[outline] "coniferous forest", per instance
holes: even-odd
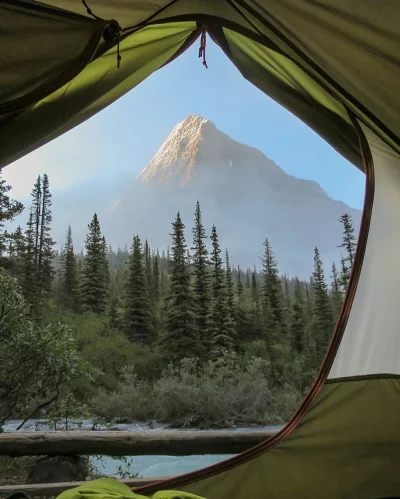
[[[12,199],[10,186],[0,179],[0,427],[11,418],[46,417],[52,428],[69,419],[84,418],[108,422],[142,420],[154,420],[181,426],[214,427],[282,423],[290,417],[314,379],[327,349],[349,280],[355,253],[356,242],[351,217],[345,213],[340,219],[343,229],[341,262],[322,262],[318,247],[310,257],[315,269],[307,281],[285,275],[268,235],[260,249],[260,261],[245,270],[230,261],[229,250],[218,236],[218,227],[203,226],[200,202],[194,203],[191,238],[179,212],[166,230],[170,232],[170,247],[160,251],[138,234],[127,235],[131,240],[131,247],[115,248],[109,246],[97,213],[88,223],[84,250],[74,248],[73,227],[66,227],[61,251],[57,253],[52,236],[52,198],[48,175],[39,176],[33,187],[27,225],[10,231],[10,224],[24,209],[21,203]]]

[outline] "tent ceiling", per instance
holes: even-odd
[[[36,111],[46,99],[48,130],[43,130],[42,137],[34,133],[22,153],[27,153],[58,134],[51,132],[52,121],[51,106],[60,107],[51,97],[78,73],[83,84],[97,58],[115,52],[116,39],[107,46],[98,34],[112,18],[122,27],[122,39],[127,36],[129,49],[133,49],[140,29],[150,33],[148,25],[158,25],[147,38],[149,63],[152,69],[144,78],[159,68],[150,62],[159,58],[165,47],[157,43],[165,36],[160,23],[197,22],[187,33],[187,41],[174,42],[170,48],[177,53],[185,49],[203,25],[245,77],[304,121],[354,164],[362,168],[357,139],[345,108],[352,111],[394,149],[400,152],[400,17],[398,13],[398,0],[373,1],[366,4],[364,0],[149,0],[88,0],[87,4],[96,19],[89,14],[81,0],[49,0],[42,2],[5,0],[0,7],[6,15],[0,15],[0,39],[2,46],[15,47],[10,52],[6,50],[0,60],[0,77],[20,98],[29,95],[29,106],[16,108],[12,114],[13,103],[6,91],[0,93],[0,151],[9,132],[25,134],[33,124]],[[82,100],[80,118],[70,121],[60,128],[60,134],[103,108],[92,107],[89,114]],[[21,157],[21,152],[8,148],[8,154],[0,152],[0,166]],[[36,85],[43,91],[36,100],[32,100],[32,88]],[[107,105],[123,94],[114,91],[113,98],[102,104]],[[135,64],[128,55],[131,66],[125,69],[135,72]],[[32,49],[34,64],[28,64]],[[74,87],[75,97],[79,98],[80,90]],[[30,29],[22,28],[30,18]],[[49,80],[55,73],[57,85]],[[94,62],[81,69],[93,57]],[[104,77],[99,68],[98,79]],[[39,14],[40,6],[47,12]],[[81,92],[89,91],[84,84]],[[65,9],[67,16],[57,9]]]

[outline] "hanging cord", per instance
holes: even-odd
[[[202,63],[205,67],[207,70],[208,68],[206,60],[206,32],[205,28],[202,32],[201,37],[199,51],[199,58],[203,57],[203,61]]]
[[[103,36],[104,40],[108,43],[113,43],[116,39],[117,43],[117,68],[119,69],[122,58],[120,54],[120,48],[121,28],[119,24],[116,20],[113,19],[109,21],[109,25],[104,29]],[[106,21],[92,12],[86,0],[81,0],[86,9],[87,13],[95,19],[101,21]]]

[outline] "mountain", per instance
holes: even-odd
[[[222,247],[227,246],[233,263],[242,267],[259,266],[265,238],[268,237],[282,272],[307,278],[312,272],[314,246],[319,247],[328,275],[332,261],[339,262],[342,227],[338,220],[343,213],[351,213],[357,230],[362,213],[341,202],[331,199],[316,182],[297,178],[286,173],[263,153],[255,148],[237,142],[221,131],[210,120],[194,115],[190,115],[176,125],[154,156],[136,179],[117,179],[103,187],[96,185],[96,190],[81,185],[82,196],[75,193],[73,203],[69,192],[54,198],[55,238],[61,242],[66,226],[71,222],[77,249],[83,244],[87,225],[95,209],[99,216],[103,233],[113,247],[131,245],[133,233],[138,233],[144,241],[146,237],[153,248],[165,249],[170,243],[171,223],[179,210],[186,225],[188,248],[192,240],[191,231],[195,203],[199,199],[203,213],[203,220],[208,232],[215,223]]]
[[[222,245],[227,246],[233,262],[242,266],[259,266],[263,240],[268,237],[278,260],[282,272],[308,276],[312,270],[314,246],[318,246],[327,266],[340,259],[341,226],[337,219],[346,212],[351,214],[357,228],[362,214],[343,203],[330,198],[316,182],[297,178],[287,174],[261,151],[233,140],[208,120],[195,115],[190,115],[184,120],[177,124],[127,193],[120,197],[107,217],[116,238],[122,243],[121,236],[135,231],[149,239],[151,245],[165,248],[169,243],[170,225],[179,209],[186,225],[189,247],[191,240],[191,228],[196,200],[200,200],[205,225],[210,231],[212,223],[216,224]]]

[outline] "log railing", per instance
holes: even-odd
[[[34,432],[24,432],[4,433],[0,435],[0,455],[13,456],[53,455],[97,455],[120,456],[157,455],[171,455],[175,456],[213,454],[236,454],[262,442],[275,433],[270,431],[161,431],[152,430],[139,432],[72,431]]]
[[[146,431],[117,432],[111,431],[64,431],[42,432],[13,432],[0,434],[0,455],[13,457],[28,456],[84,455],[129,456],[156,455],[183,456],[188,455],[221,454],[236,454],[244,451],[264,441],[274,435],[273,431],[258,430],[250,431],[235,430],[205,431],[167,431],[150,430]],[[55,483],[0,486],[0,497],[4,497],[17,490],[25,492],[29,497],[54,497],[63,491],[80,485],[85,482],[69,482],[65,483]],[[162,476],[142,479],[123,480],[132,488],[162,480]]]

